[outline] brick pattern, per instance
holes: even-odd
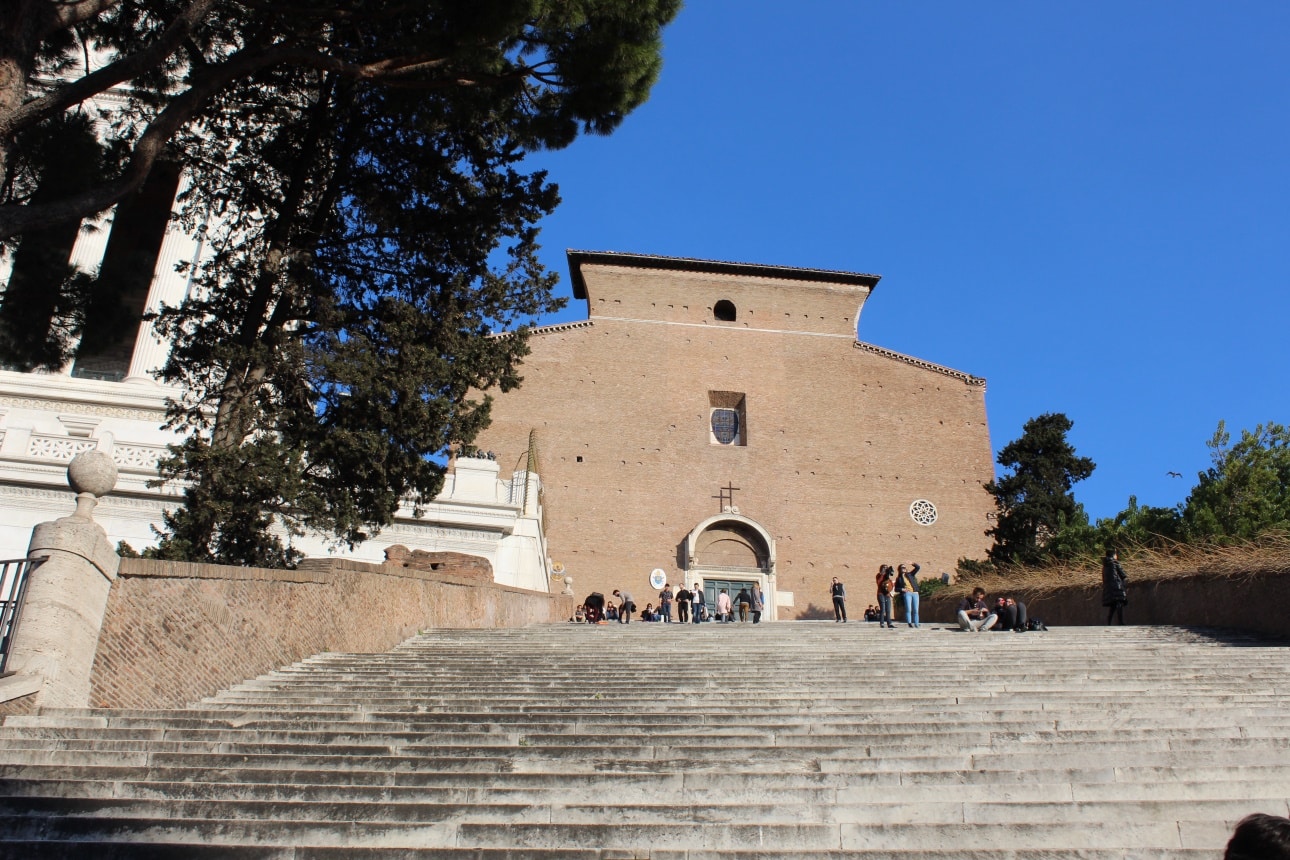
[[[336,560],[291,571],[123,559],[118,579],[113,583],[93,669],[91,705],[98,707],[182,707],[242,681],[324,651],[370,653],[387,650],[420,630],[438,627],[507,627],[566,620],[573,613],[573,599],[480,582],[474,570],[463,574]]]
[[[22,716],[36,713],[38,709],[35,703],[36,695],[32,694],[0,703],[0,719],[9,716]]]
[[[492,425],[477,442],[510,463],[524,453],[531,428],[537,431],[550,557],[565,564],[578,594],[627,587],[642,604],[653,597],[647,574],[657,566],[676,584],[681,575],[684,539],[697,524],[722,511],[717,488],[733,484],[739,512],[761,524],[776,540],[779,592],[793,592],[795,602],[780,618],[833,617],[827,583],[836,575],[847,585],[852,605],[870,602],[878,564],[918,561],[928,576],[953,568],[960,556],[982,557],[994,505],[981,486],[994,475],[981,380],[881,350],[856,349],[854,323],[864,292],[855,288],[682,272],[584,267],[593,326],[548,333],[532,340],[519,389],[495,396]],[[720,446],[710,442],[710,391],[742,394],[746,417],[742,446]],[[933,502],[939,516],[931,527],[914,522],[908,508],[919,498]],[[711,308],[723,298],[737,305],[735,322],[715,321]]]

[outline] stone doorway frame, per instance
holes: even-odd
[[[765,599],[765,607],[762,617],[765,621],[777,620],[776,567],[775,540],[767,530],[754,520],[736,513],[728,512],[710,517],[697,524],[688,534],[684,543],[684,573],[686,586],[691,587],[697,582],[704,585],[707,580],[742,580],[759,583]],[[700,540],[705,533],[722,524],[735,527],[730,530],[741,536],[759,563],[755,566],[723,566],[706,563],[697,550]]]

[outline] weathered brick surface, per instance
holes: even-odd
[[[626,586],[642,604],[652,596],[647,573],[661,567],[675,584],[681,575],[683,540],[701,521],[720,512],[719,487],[733,484],[739,512],[761,524],[776,540],[779,590],[793,592],[795,603],[781,618],[832,616],[827,585],[833,575],[847,583],[852,605],[870,603],[878,564],[918,561],[930,575],[952,568],[959,557],[984,555],[993,504],[981,485],[994,476],[981,381],[856,345],[855,320],[865,293],[857,288],[766,277],[584,266],[591,324],[535,335],[519,389],[496,397],[492,425],[478,441],[505,462],[516,462],[536,428],[550,556],[566,565],[579,595]],[[723,447],[710,442],[710,391],[744,394],[747,445]],[[910,517],[910,504],[929,499],[939,512],[935,525],[921,526]],[[737,306],[735,322],[716,321],[712,307],[723,298]]]
[[[13,715],[24,715],[33,714],[37,711],[37,707],[35,703],[36,695],[32,694],[0,703],[0,718]]]
[[[429,571],[439,571],[481,582],[493,582],[494,578],[492,565],[487,558],[455,552],[414,550],[402,545],[392,545],[385,550],[386,566],[392,565],[404,568]]]
[[[1264,573],[1238,578],[1201,574],[1154,582],[1133,582],[1129,568],[1128,601],[1124,614],[1126,623],[1227,628],[1290,639],[1290,616],[1284,609],[1290,605],[1290,571]],[[1008,594],[1026,602],[1029,614],[1053,626],[1085,626],[1106,624],[1107,609],[1101,606],[1101,585],[1077,585],[1033,594],[1022,589]],[[924,622],[951,622],[955,618],[958,604],[967,588],[955,586],[938,592],[922,604],[919,614]]]
[[[102,707],[172,707],[185,705],[239,682],[323,651],[376,652],[387,650],[421,629],[440,627],[505,627],[564,620],[572,614],[572,599],[479,582],[474,576],[335,560],[292,571],[123,559],[118,579],[113,583],[93,670],[91,705]]]

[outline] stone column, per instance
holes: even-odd
[[[70,516],[38,525],[34,530],[28,556],[43,556],[47,560],[31,573],[20,623],[12,646],[8,668],[20,674],[43,676],[43,684],[35,699],[38,706],[65,707],[88,707],[92,669],[111,584],[117,574],[119,560],[104,531],[91,517],[98,498],[114,489],[118,472],[110,456],[98,450],[77,455],[68,467],[68,483],[77,494],[76,511]]]
[[[85,273],[97,273],[101,266],[110,234],[116,206],[108,211],[86,219],[82,223],[72,250],[69,262],[77,271]],[[74,359],[69,359],[56,374],[63,376],[70,376],[74,366]],[[76,351],[74,347],[70,352],[74,355]]]
[[[156,313],[163,304],[177,306],[185,299],[190,275],[181,273],[176,269],[182,260],[194,267],[199,263],[204,241],[204,227],[195,235],[186,232],[173,220],[166,231],[156,262],[145,309],[147,313]],[[153,323],[141,320],[130,364],[124,381],[156,383],[154,372],[161,369],[168,359],[170,344],[158,337]],[[188,181],[186,177],[179,193],[186,189]]]

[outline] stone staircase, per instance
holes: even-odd
[[[568,625],[516,630],[442,630],[414,638],[385,655],[321,654],[180,711],[60,710],[6,719],[0,730],[0,857],[169,858],[645,858],[703,860],[829,857],[1085,860],[1218,858],[1234,823],[1249,812],[1290,813],[1290,666],[1286,644],[1166,628],[1066,628],[1043,633],[960,633],[939,625],[891,631],[860,623],[803,622],[753,625]]]

